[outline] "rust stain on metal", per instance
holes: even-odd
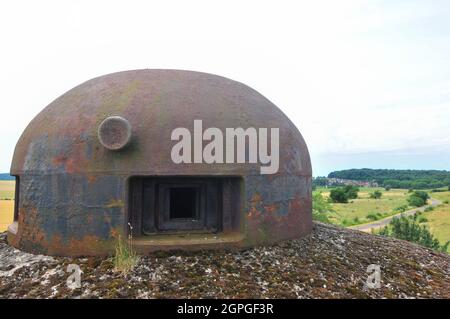
[[[97,180],[97,176],[93,175],[89,175],[88,174],[87,179],[90,184],[93,183]]]

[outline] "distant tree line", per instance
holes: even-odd
[[[10,175],[11,174],[6,173],[2,173],[1,175],[0,173],[0,180],[15,180],[15,177]]]
[[[352,169],[348,170],[336,171],[329,174],[327,178],[334,178],[361,181],[376,181],[380,186],[390,188],[419,189],[435,189],[450,186],[450,171],[428,170],[400,170],[378,169]],[[323,183],[323,178],[319,182]]]

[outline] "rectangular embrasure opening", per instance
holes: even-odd
[[[169,219],[196,219],[198,214],[197,213],[197,209],[198,205],[197,200],[197,189],[193,187],[174,187],[170,188],[169,213]]]
[[[210,177],[206,176],[194,177],[164,176],[166,177],[130,177],[129,192],[129,221],[132,226],[133,235],[137,236],[161,233],[208,233],[229,232],[239,230],[240,224],[241,200],[240,202],[242,179],[238,177]]]

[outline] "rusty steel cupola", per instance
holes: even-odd
[[[307,146],[299,131],[280,109],[259,93],[244,84],[211,74],[177,70],[133,70],[106,75],[85,82],[57,98],[33,119],[17,142],[10,174],[16,177],[16,200],[14,222],[8,229],[8,241],[12,245],[28,252],[62,256],[82,256],[111,254],[118,239],[132,237],[132,245],[140,254],[159,250],[182,249],[243,248],[274,243],[307,235],[312,231],[311,164]],[[276,152],[270,138],[276,133],[279,140],[278,161],[276,171],[263,173],[265,163],[251,153],[266,148],[267,155]],[[239,155],[237,136],[228,137],[231,128],[244,133],[245,152]],[[213,140],[217,142],[213,160],[202,157]],[[190,132],[183,151],[175,147]],[[257,132],[258,143],[251,146],[252,133]],[[268,145],[263,145],[263,133],[267,133]],[[236,142],[231,150],[228,146],[230,141]]]

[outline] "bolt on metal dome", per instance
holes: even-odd
[[[111,116],[103,120],[98,129],[98,137],[101,144],[106,148],[110,150],[120,150],[127,146],[131,139],[132,131],[130,123],[122,117],[118,116]]]

